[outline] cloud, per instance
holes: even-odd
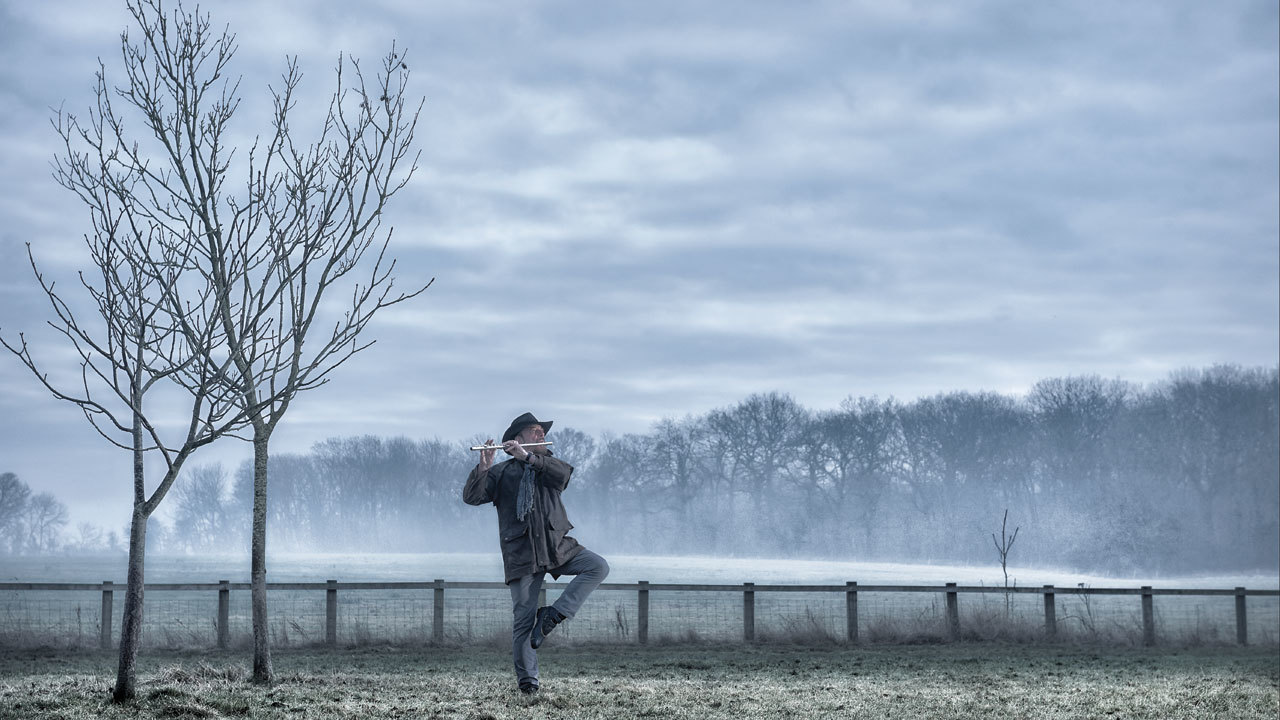
[[[268,117],[267,89],[295,52],[306,75],[296,120],[301,136],[316,131],[339,51],[375,63],[393,40],[408,50],[414,90],[424,95],[418,172],[384,217],[405,287],[438,279],[422,297],[383,313],[368,330],[379,342],[335,374],[333,383],[299,402],[277,440],[281,451],[300,451],[329,435],[375,433],[465,439],[530,408],[591,433],[644,431],[650,423],[730,404],[753,392],[780,390],[813,407],[833,407],[848,394],[909,398],[951,390],[1023,391],[1041,377],[1086,373],[1150,382],[1179,367],[1225,362],[1275,365],[1280,343],[1280,111],[1280,11],[1273,2],[1096,4],[815,2],[791,5],[668,2],[616,4],[389,1],[363,4],[226,2],[209,9],[237,34],[243,103],[235,138],[243,150]],[[63,281],[81,265],[85,210],[47,176],[58,140],[47,125],[51,107],[87,108],[97,57],[114,64],[124,10],[82,3],[0,5],[0,131],[0,329],[39,323],[44,309],[21,250],[27,240]],[[88,477],[51,438],[92,446],[66,410],[33,396],[13,363],[0,363],[9,411],[32,418],[3,449],[30,481],[78,493]],[[237,445],[214,451],[233,465]]]

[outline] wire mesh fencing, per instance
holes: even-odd
[[[1093,642],[1115,644],[1280,644],[1280,590],[1190,590],[1135,588],[1020,588],[905,586],[670,585],[642,583],[605,583],[554,637],[556,643],[779,642],[806,644],[978,641],[983,640]],[[273,646],[352,646],[372,644],[509,644],[513,612],[508,588],[501,583],[436,581],[412,583],[268,583],[267,626]],[[118,642],[126,588],[109,584],[8,584],[0,584],[0,647],[106,647]],[[249,645],[252,638],[252,600],[247,582],[148,586],[144,596],[143,647],[176,648]],[[553,603],[567,583],[544,585],[545,602]]]
[[[102,629],[101,618],[101,592],[87,591],[38,591],[0,590],[0,647],[90,647],[100,643]]]

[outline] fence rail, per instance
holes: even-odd
[[[1228,589],[1192,589],[1143,587],[1133,588],[1056,587],[1050,584],[1039,587],[963,586],[951,582],[944,585],[860,585],[852,580],[844,585],[714,584],[654,583],[640,581],[633,583],[603,583],[599,589],[636,592],[636,640],[643,644],[649,640],[650,592],[729,592],[742,594],[742,639],[747,642],[756,640],[756,593],[843,593],[845,597],[845,639],[853,644],[859,641],[858,595],[881,593],[944,593],[946,624],[951,640],[961,638],[959,598],[960,594],[1043,595],[1044,633],[1049,640],[1058,637],[1056,595],[1063,594],[1082,596],[1140,596],[1143,644],[1156,644],[1155,596],[1231,596],[1235,598],[1236,643],[1248,645],[1247,597],[1280,597],[1280,590],[1236,588]],[[409,591],[432,591],[432,640],[444,641],[446,592],[450,590],[507,590],[508,586],[500,582],[449,581],[440,579],[414,582],[267,582],[268,591],[325,591],[325,644],[337,645],[339,593],[376,590]],[[0,583],[0,592],[45,591],[101,592],[100,646],[111,648],[114,594],[125,587],[106,580],[100,583]],[[230,592],[251,590],[251,583],[223,581],[212,583],[147,583],[144,592],[218,592],[216,627],[217,646],[228,646]],[[545,583],[539,605],[545,605],[546,590],[563,590],[569,583]]]

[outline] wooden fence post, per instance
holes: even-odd
[[[1057,634],[1056,621],[1056,613],[1054,585],[1044,585],[1044,602],[1045,632],[1048,639],[1052,640],[1056,639]]]
[[[438,643],[443,642],[444,636],[445,584],[444,579],[434,579],[435,587],[433,593],[434,597],[433,620],[433,640]]]
[[[1155,643],[1155,629],[1152,586],[1142,586],[1143,593],[1142,598],[1143,632],[1143,637],[1144,645],[1152,647]]]
[[[958,600],[956,588],[957,584],[953,582],[945,584],[949,589],[946,594],[946,607],[949,633],[952,640],[958,640],[960,636],[960,624],[958,612]]]
[[[327,580],[326,599],[326,644],[330,646],[336,646],[337,642],[337,581],[333,579]]]
[[[113,581],[103,581],[103,586],[101,606],[100,641],[101,649],[108,650],[112,648],[113,595]]]
[[[637,635],[639,644],[647,644],[649,620],[649,598],[648,581],[638,581],[638,616]]]
[[[1236,628],[1237,640],[1239,645],[1243,646],[1247,645],[1247,639],[1248,633],[1247,624],[1245,587],[1235,587]]]
[[[754,583],[744,583],[743,602],[743,625],[744,641],[751,642],[755,640],[755,602]]]
[[[846,582],[846,607],[847,641],[850,643],[858,643],[858,611],[857,582]]]
[[[217,648],[224,649],[228,648],[229,634],[229,580],[221,580],[218,595],[217,636]]]

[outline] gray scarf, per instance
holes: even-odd
[[[533,507],[535,491],[534,486],[534,468],[531,464],[526,463],[523,472],[518,493],[516,509],[516,515],[519,520],[524,520]]]

